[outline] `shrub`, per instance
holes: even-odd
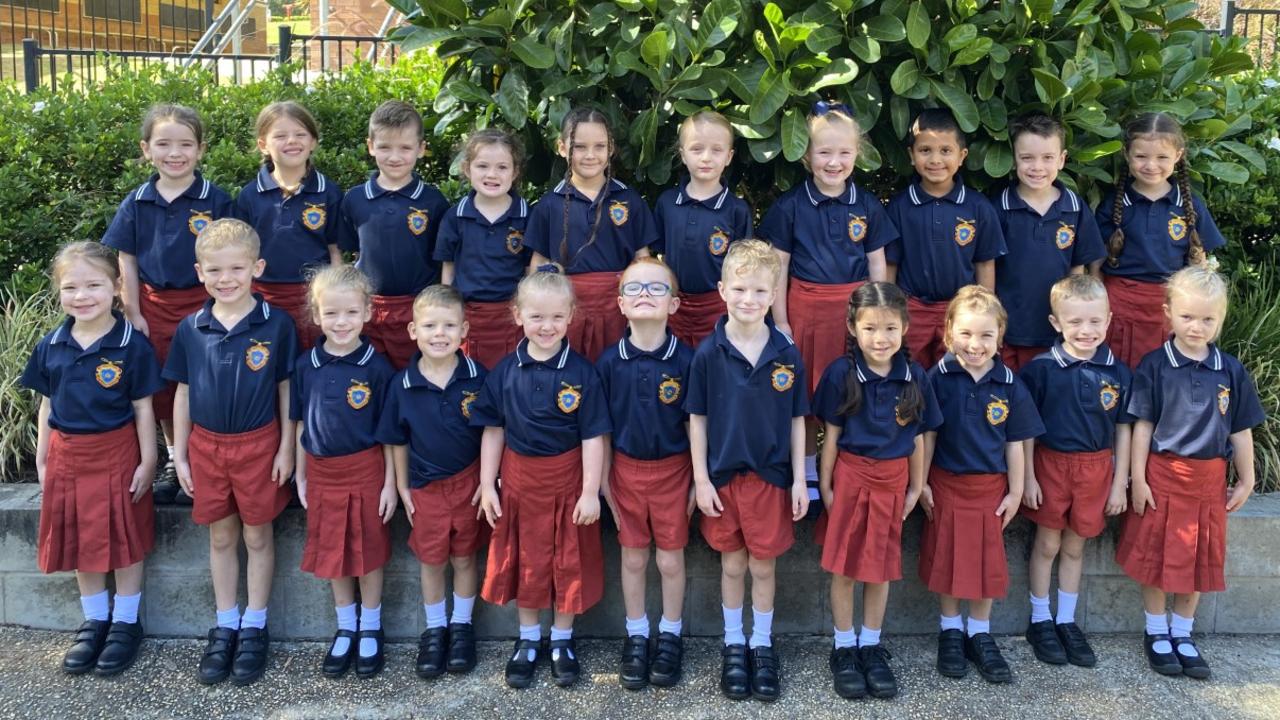
[[[1277,257],[1273,256],[1257,264],[1251,277],[1234,276],[1229,311],[1220,341],[1222,348],[1238,357],[1249,371],[1258,389],[1263,407],[1269,415],[1264,423],[1253,431],[1258,490],[1265,492],[1280,490],[1280,414],[1276,413],[1280,405],[1280,276],[1276,268]]]
[[[0,285],[0,479],[16,480],[23,474],[34,470],[33,460],[37,434],[36,419],[39,396],[17,384],[31,352],[41,337],[56,325],[61,318],[56,303],[49,292],[30,293],[11,284]]]
[[[1230,152],[1246,160],[1258,181],[1242,186],[1229,184],[1210,179],[1206,184],[1206,201],[1218,225],[1232,240],[1225,252],[1226,259],[1250,265],[1273,262],[1280,251],[1280,157],[1280,82],[1280,73],[1273,68],[1269,73],[1251,73],[1239,78],[1234,91],[1240,95],[1264,98],[1263,102],[1253,111],[1254,123],[1248,132],[1222,144]]]

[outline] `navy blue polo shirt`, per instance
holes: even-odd
[[[739,473],[752,471],[769,483],[785,489],[792,485],[791,452],[792,419],[809,414],[805,368],[793,341],[767,320],[770,336],[754,367],[729,340],[725,332],[727,317],[721,317],[712,333],[698,346],[690,368],[685,412],[706,417],[708,472],[715,487],[725,486]]]
[[[886,261],[898,265],[897,284],[910,296],[928,302],[949,301],[962,286],[976,283],[975,263],[993,260],[1007,252],[999,221],[989,201],[979,193],[969,189],[957,179],[951,191],[943,197],[935,197],[925,192],[917,181],[893,198],[888,207],[888,213],[901,237],[886,248]]]
[[[207,301],[201,310],[183,319],[178,325],[162,375],[167,380],[188,385],[191,421],[211,432],[229,434],[247,432],[265,426],[278,416],[277,384],[288,379],[297,355],[297,335],[294,323],[287,313],[266,303],[260,295],[255,294],[256,306],[232,328],[227,329],[212,315],[213,299]]]
[[[124,198],[101,240],[103,244],[137,258],[139,276],[144,283],[158,289],[184,289],[201,285],[193,267],[196,261],[194,249],[195,238],[206,225],[214,220],[233,215],[233,205],[229,194],[210,182],[197,172],[191,185],[170,203],[156,190],[157,174]]]
[[[1039,436],[1046,431],[1026,386],[997,357],[992,368],[976,383],[951,352],[947,353],[928,373],[944,419],[937,433],[933,463],[953,473],[991,474],[1007,472],[1006,445]]]
[[[287,283],[305,282],[305,269],[329,264],[328,246],[338,244],[342,190],[317,170],[311,169],[305,177],[297,194],[286,198],[273,177],[264,165],[259,171],[257,179],[243,187],[236,200],[235,212],[237,217],[252,225],[259,234],[261,245],[260,257],[266,261],[266,268],[259,279],[264,282]]]
[[[432,258],[437,236],[449,203],[435,187],[424,182],[415,174],[408,184],[397,190],[386,190],[377,183],[378,172],[374,172],[365,183],[351,188],[342,200],[337,242],[342,250],[359,253],[356,266],[370,277],[375,294],[386,296],[413,296],[438,279],[439,268]]]
[[[377,444],[376,433],[387,387],[394,371],[389,362],[362,337],[362,344],[354,351],[344,356],[334,356],[325,351],[323,340],[296,359],[291,379],[289,418],[303,423],[301,442],[307,452],[318,457],[332,457],[348,455],[365,450]]]
[[[1182,355],[1171,340],[1141,360],[1134,374],[1128,410],[1133,417],[1155,423],[1150,449],[1195,459],[1232,458],[1233,452],[1229,440],[1230,435],[1257,426],[1266,419],[1252,379],[1238,359],[1211,344],[1209,354],[1203,362]]]
[[[1106,251],[1095,220],[1087,205],[1073,191],[1054,181],[1061,195],[1043,216],[1023,200],[1013,185],[992,199],[1009,252],[996,260],[996,293],[1009,314],[1004,340],[1009,344],[1025,346],[1050,346],[1058,335],[1047,319],[1050,313],[1049,290],[1054,283],[1068,275],[1073,267],[1083,266],[1106,257]]]
[[[454,206],[449,208],[440,226],[434,257],[438,262],[454,262],[453,286],[469,301],[498,302],[512,298],[529,264],[531,253],[524,242],[530,207],[524,199],[513,193],[511,206],[502,216],[492,223],[474,206],[474,191]]]
[[[41,339],[32,354],[20,379],[20,384],[50,399],[49,427],[70,434],[89,434],[106,432],[120,428],[134,420],[133,402],[152,395],[164,387],[154,350],[145,336],[139,332],[117,311],[113,311],[116,325],[88,348],[82,348],[72,336],[73,318],[67,317],[61,325]]]
[[[630,342],[628,335],[603,351],[597,366],[608,400],[613,429],[612,446],[627,456],[641,460],[657,460],[689,451],[689,442],[686,427],[685,398],[693,350],[668,333],[666,341],[654,351],[641,350]]]
[[[504,427],[506,445],[521,455],[541,457],[555,456],[580,447],[583,441],[610,433],[612,429],[607,398],[595,367],[562,340],[560,351],[544,362],[529,356],[526,338],[518,344],[516,350],[504,358],[487,377],[480,395],[472,408],[470,423],[476,427]]]
[[[866,254],[885,247],[898,239],[898,232],[889,219],[879,199],[850,182],[838,197],[829,197],[818,190],[809,178],[802,183],[786,191],[767,212],[760,228],[760,235],[781,251],[790,253],[790,275],[804,281],[825,284],[839,284],[863,281],[869,278]]]
[[[1124,244],[1117,267],[1104,262],[1103,271],[1107,274],[1148,282],[1162,283],[1173,273],[1187,265],[1187,256],[1190,246],[1190,234],[1180,187],[1175,183],[1166,195],[1154,201],[1134,189],[1129,181],[1122,198],[1122,228],[1124,232]],[[1205,251],[1211,252],[1224,246],[1226,242],[1201,198],[1192,193],[1191,202],[1197,215],[1196,227]],[[1096,220],[1103,238],[1108,239],[1116,227],[1111,217],[1115,195],[1114,190],[1105,195],[1096,212]]]
[[[860,352],[854,361],[846,355],[838,358],[826,369],[818,385],[813,402],[813,414],[829,424],[842,427],[837,446],[843,451],[867,458],[888,459],[908,457],[913,453],[917,436],[940,426],[944,420],[924,370],[903,353],[898,353],[887,376],[882,377],[868,367]],[[905,423],[897,409],[902,394],[907,386],[914,383],[919,386],[924,402],[919,418]],[[838,409],[845,403],[848,377],[852,373],[862,388],[862,404],[857,413],[842,416]]]
[[[568,181],[562,180],[553,191],[544,195],[532,208],[525,237],[525,245],[543,256],[564,266],[568,274],[600,272],[620,272],[631,262],[636,252],[657,242],[658,234],[651,211],[642,196],[615,178],[591,201]],[[565,236],[565,203],[569,205],[567,253],[563,256],[560,251],[561,243]],[[594,241],[587,247],[598,212],[599,216]]]
[[[1046,428],[1046,432],[1035,441],[1059,452],[1093,452],[1114,447],[1116,424],[1132,424],[1134,419],[1126,410],[1130,395],[1132,375],[1105,344],[1099,346],[1091,360],[1081,360],[1069,355],[1059,342],[1035,358],[1021,370],[1020,377],[1028,389]]]
[[[482,428],[469,424],[476,403],[489,373],[482,365],[459,351],[456,355],[458,361],[453,375],[443,389],[425,378],[418,368],[422,353],[415,353],[408,366],[396,374],[390,383],[377,432],[377,440],[385,445],[408,445],[410,488],[421,488],[434,481],[448,478],[467,468],[479,458]]]
[[[653,248],[673,270],[681,292],[693,294],[715,291],[720,278],[723,259],[731,242],[752,237],[753,229],[750,209],[746,202],[724,187],[719,194],[703,200],[689,197],[686,185],[668,189],[659,196],[654,213],[658,239]]]

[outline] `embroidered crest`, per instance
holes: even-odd
[[[1185,220],[1181,216],[1173,215],[1168,222],[1168,233],[1171,239],[1175,242],[1182,240],[1187,234],[1187,225]]]
[[[120,363],[114,362],[106,358],[100,358],[103,362],[96,367],[95,372],[95,378],[100,386],[104,388],[110,388],[116,385],[120,380],[122,376],[122,370]]]
[[[581,397],[580,386],[574,386],[562,381],[562,387],[557,394],[557,405],[562,412],[567,413],[572,413],[576,411],[580,405]]]
[[[1220,415],[1225,416],[1229,408],[1230,398],[1230,388],[1226,386],[1219,384],[1219,391],[1217,395],[1217,404]]]
[[[302,212],[302,222],[305,227],[311,230],[318,230],[324,226],[326,218],[326,212],[324,204],[315,204],[307,203]]]
[[[679,399],[681,390],[680,377],[673,377],[663,374],[664,380],[658,385],[658,398],[665,404],[669,405],[675,402]]]
[[[478,392],[463,391],[463,397],[460,403],[460,409],[464,417],[465,418],[470,419],[471,415],[471,410],[478,395]]]
[[[428,229],[429,219],[427,213],[424,211],[416,208],[410,207],[411,212],[406,217],[407,223],[410,231],[416,236],[423,234]]]
[[[775,362],[773,371],[771,373],[771,383],[773,388],[777,391],[782,392],[788,390],[793,386],[795,378],[794,365],[786,365]]]
[[[188,226],[191,233],[198,236],[213,219],[207,212],[196,210],[190,210],[191,216],[188,221]]]
[[[709,236],[708,243],[708,248],[712,255],[719,256],[725,253],[730,243],[730,237],[724,232],[718,228]]]
[[[966,246],[972,242],[976,236],[976,228],[973,220],[968,220],[960,219],[954,229],[954,238],[956,243],[962,247]]]
[[[371,392],[368,384],[352,378],[352,385],[347,389],[346,394],[347,402],[350,407],[357,410],[364,408],[369,402],[371,396]]]
[[[1003,399],[992,395],[992,402],[988,403],[986,411],[986,417],[988,421],[993,427],[1002,424],[1007,418],[1009,410],[1007,402]]]
[[[1058,249],[1066,249],[1073,244],[1075,237],[1075,231],[1073,227],[1065,223],[1061,223],[1055,234],[1055,244]]]
[[[627,222],[629,215],[629,210],[625,201],[613,201],[609,208],[609,217],[615,226],[622,226]]]
[[[522,231],[512,228],[506,236],[505,244],[506,250],[512,254],[519,254],[523,248],[523,235]]]
[[[855,243],[860,243],[865,237],[868,226],[865,217],[859,216],[853,216],[849,219],[847,227],[849,239]]]
[[[1109,411],[1115,408],[1118,402],[1120,394],[1118,388],[1105,382],[1101,385],[1100,392],[1100,401],[1102,406],[1105,411]]]
[[[270,352],[267,346],[270,342],[259,341],[251,338],[251,340],[254,344],[247,349],[245,355],[245,363],[247,367],[253,371],[258,371],[265,367],[270,358]]]

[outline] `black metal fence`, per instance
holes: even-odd
[[[1248,51],[1254,57],[1256,65],[1263,66],[1275,63],[1277,58],[1278,42],[1280,35],[1280,9],[1264,8],[1240,8],[1235,0],[1230,0],[1226,5],[1222,29],[1224,36],[1238,35],[1248,38]]]

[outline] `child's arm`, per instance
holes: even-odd
[[[689,433],[696,503],[704,515],[711,517],[719,517],[723,506],[711,481],[708,468],[706,415],[689,415]]]
[[[451,261],[444,261],[441,266],[441,284],[448,285],[453,285],[455,274],[455,263]]]
[[[833,474],[839,450],[837,444],[843,428],[828,422],[825,425],[825,439],[820,458],[819,475],[819,488],[821,499],[826,509],[830,511],[833,504]]]
[[[868,267],[869,282],[888,281],[887,264],[883,247],[866,254],[866,258]]]
[[[398,489],[393,446],[382,445],[384,460],[384,486],[379,499],[379,513],[384,524],[388,523],[394,514],[397,506]]]
[[[51,402],[47,396],[41,396],[38,412],[37,424],[37,441],[35,462],[38,482],[43,490],[46,474],[51,435],[51,429],[49,425],[49,417],[51,413]]]
[[[343,264],[342,252],[341,251],[336,243],[331,243],[327,246],[328,250],[330,265],[339,266]]]
[[[536,251],[531,251],[531,258],[529,266],[526,273],[528,275],[533,274],[540,267],[551,263],[550,259],[542,255]]]
[[[772,307],[774,321],[777,328],[788,335],[791,334],[788,311],[787,297],[789,286],[789,268],[791,253],[785,252],[775,248],[775,252],[781,260],[781,268],[779,272],[779,280],[776,297]]]
[[[997,515],[1003,517],[1002,530],[1007,527],[1014,517],[1021,502],[1024,484],[1025,460],[1025,440],[1006,443],[1006,454],[1008,493],[995,511]]]
[[[295,422],[295,429],[296,442],[295,447],[295,463],[294,474],[298,497],[301,505],[304,509],[308,509],[306,466],[306,452],[302,446],[303,422]]]
[[[140,462],[134,473],[130,487],[133,503],[137,503],[151,488],[154,478],[157,460],[156,437],[156,421],[150,395],[131,402],[135,417],[135,425],[140,451]]]
[[[394,473],[395,483],[402,503],[406,511],[407,518],[412,528],[416,509],[412,500],[408,477],[409,458],[407,445],[383,445],[390,450],[390,461],[389,465]],[[478,504],[479,492],[479,487],[472,499],[472,506]]]
[[[1233,450],[1233,465],[1236,471],[1237,479],[1236,485],[1229,495],[1226,508],[1229,513],[1240,509],[1246,502],[1253,491],[1255,483],[1254,448],[1251,429],[1246,429],[1228,436]]]
[[[607,434],[602,436],[605,442],[602,461],[602,471],[600,483],[600,493],[609,507],[612,513],[616,516],[616,508],[613,503],[611,489],[610,480],[612,453],[611,434]]]
[[[805,478],[804,460],[805,454],[805,416],[792,417],[791,436],[791,460],[793,480],[791,491],[791,504],[793,512],[793,521],[798,521],[807,514],[809,503],[807,484]]]
[[[908,517],[920,500],[923,490],[926,471],[925,444],[923,435],[917,435],[914,441],[914,448],[912,453],[909,457],[909,483],[905,500],[902,518],[904,520]]]
[[[1025,482],[1022,500],[1022,504],[1033,510],[1039,507],[1043,499],[1042,493],[1034,472],[1034,456],[1035,438],[1030,438],[1022,442],[1024,449],[1024,472]]]
[[[177,383],[173,405],[174,461],[175,471],[181,487],[189,496],[194,497],[194,492],[188,455],[188,443],[191,430],[191,425],[189,405],[189,386],[185,383]]]
[[[1138,419],[1133,426],[1132,437],[1130,475],[1131,479],[1130,490],[1131,509],[1141,517],[1148,507],[1155,509],[1154,499],[1146,479],[1146,465],[1150,450],[1150,445],[1154,429],[1154,423],[1148,420]]]
[[[118,257],[118,263],[122,284],[122,300],[126,317],[133,326],[145,335],[149,336],[149,327],[140,310],[140,282],[137,259],[135,255],[123,252],[119,252]]]
[[[590,525],[599,519],[600,511],[599,498],[601,487],[601,473],[605,462],[604,458],[607,442],[605,434],[582,441],[583,491],[573,511],[573,522],[578,525]]]
[[[290,381],[287,377],[277,384],[278,396],[278,406],[277,411],[281,428],[280,443],[272,467],[272,480],[279,486],[283,486],[288,480],[292,473],[294,464],[295,430],[295,423],[289,416]]]
[[[505,444],[505,430],[499,426],[489,426],[484,429],[481,441],[480,496],[477,518],[483,517],[493,528],[502,514],[499,496],[497,490],[497,477]]]
[[[995,260],[987,260],[975,263],[975,277],[977,284],[981,285],[990,291],[995,292]]]
[[[1127,424],[1117,424],[1115,432],[1114,450],[1115,464],[1113,481],[1110,495],[1105,510],[1106,515],[1110,516],[1119,515],[1127,509],[1127,495],[1132,447],[1133,425]]]
[[[897,264],[886,261],[885,274],[885,281],[891,283],[896,283],[896,276],[898,268]]]
[[[922,435],[923,462],[921,490],[919,503],[925,514],[927,519],[932,520],[934,504],[931,488],[928,482],[928,475],[936,443],[936,431],[929,431]]]

